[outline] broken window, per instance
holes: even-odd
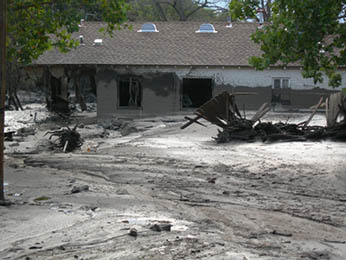
[[[183,108],[195,108],[199,107],[212,98],[212,79],[192,78],[184,78],[183,81],[183,89],[182,104]]]
[[[130,77],[126,78],[122,78],[119,82],[118,92],[119,100],[119,107],[141,107],[142,95],[142,89],[140,83],[138,79],[133,77]]]

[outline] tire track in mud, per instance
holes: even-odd
[[[280,172],[275,168],[267,168],[260,173],[249,170],[250,166],[238,165],[229,166],[220,164],[214,165],[204,163],[198,164],[193,164],[188,160],[180,160],[162,157],[131,155],[114,156],[104,155],[86,155],[82,154],[70,157],[63,155],[28,156],[25,160],[25,164],[34,167],[46,166],[62,170],[68,170],[83,173],[96,171],[102,174],[104,180],[112,183],[140,186],[145,190],[146,196],[151,197],[160,205],[194,223],[196,232],[208,242],[207,235],[216,231],[218,238],[228,242],[227,247],[231,246],[249,251],[254,254],[269,257],[287,257],[281,259],[288,259],[308,255],[292,240],[282,239],[270,233],[275,227],[286,229],[294,235],[299,235],[299,224],[312,222],[311,226],[323,230],[317,234],[312,234],[312,239],[317,239],[321,234],[325,236],[318,239],[335,239],[334,235],[338,238],[345,230],[346,205],[344,202],[345,194],[337,194],[332,190],[320,190],[307,182],[301,182],[305,175],[292,177],[291,175]],[[288,225],[280,226],[280,218],[292,222]],[[274,223],[270,223],[265,217],[274,219]],[[225,255],[221,249],[217,254]],[[216,178],[214,184],[209,178]],[[234,216],[228,219],[225,215]],[[177,259],[172,255],[170,259]],[[162,244],[159,240],[155,242]]]

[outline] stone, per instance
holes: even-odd
[[[87,185],[84,185],[80,186],[74,186],[71,191],[71,193],[77,193],[85,191],[88,191],[89,190],[89,186]]]
[[[138,232],[136,228],[130,228],[129,233],[127,233],[131,236],[136,237],[138,236]]]

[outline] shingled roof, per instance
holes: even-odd
[[[213,24],[217,33],[196,33],[202,23],[198,22],[155,22],[158,32],[138,32],[143,23],[129,23],[133,26],[132,30],[126,29],[115,31],[113,37],[107,36],[99,32],[100,27],[105,27],[105,23],[95,22],[84,22],[84,26],[80,28],[79,32],[72,36],[78,38],[82,34],[84,38],[84,44],[74,49],[67,53],[61,53],[54,49],[43,54],[34,64],[49,65],[59,64],[63,65],[74,64],[147,65],[196,66],[248,66],[248,57],[261,54],[259,46],[251,41],[250,36],[256,29],[259,24],[253,23],[233,23],[231,27],[226,27],[226,23],[217,22]],[[102,38],[104,42],[99,46],[93,45],[95,39],[99,39]]]

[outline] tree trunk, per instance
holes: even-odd
[[[163,9],[161,5],[158,1],[159,0],[152,0],[153,3],[161,19],[159,20],[166,21],[167,21],[167,18]]]
[[[0,202],[4,202],[5,198],[4,189],[4,126],[5,106],[6,84],[6,28],[7,24],[6,17],[7,13],[6,10],[7,6],[6,1],[1,1],[0,4],[0,63],[1,61],[0,80],[1,87],[0,96]]]
[[[80,79],[80,73],[78,72],[75,77],[75,86],[76,100],[80,105],[82,111],[86,111],[87,109],[87,107],[84,100],[83,96],[81,92]]]

